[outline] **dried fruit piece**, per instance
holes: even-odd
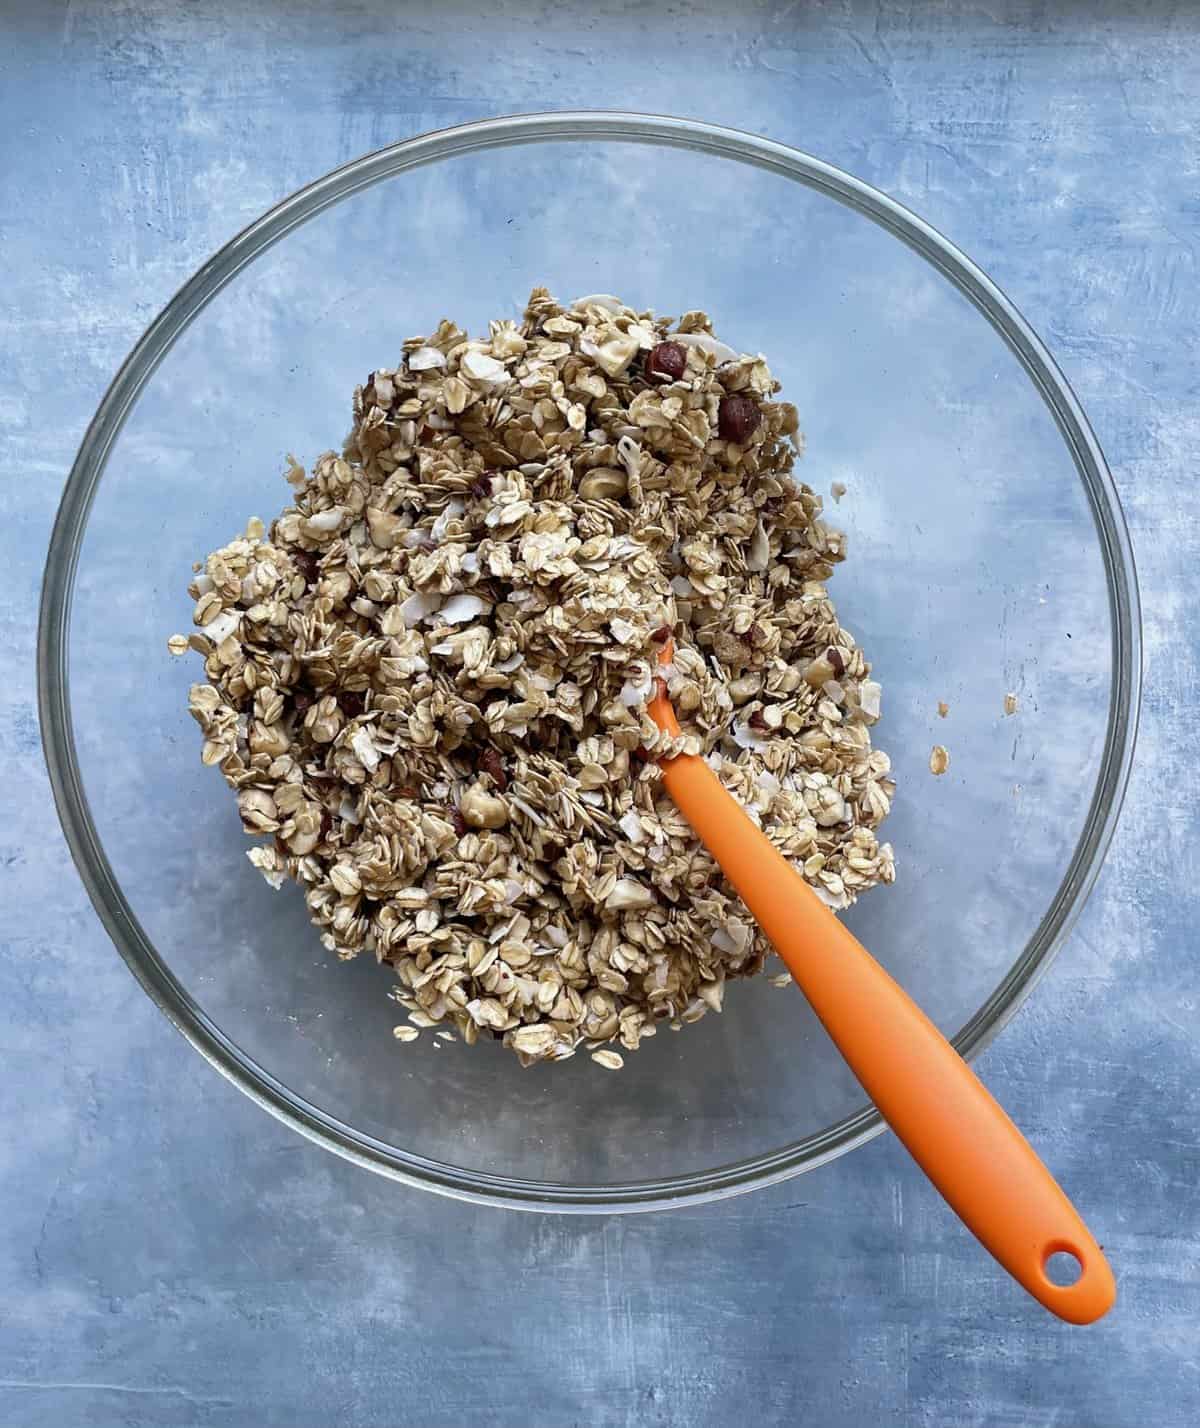
[[[292,561],[301,573],[307,585],[311,586],[316,583],[319,575],[319,565],[318,558],[314,553],[302,550],[296,550],[291,553]]]
[[[732,394],[721,399],[718,409],[718,434],[722,440],[744,446],[759,427],[762,417],[761,409],[753,398],[740,394]]]
[[[498,749],[493,746],[489,746],[481,753],[478,765],[479,771],[488,775],[497,789],[502,792],[506,789],[508,781],[504,768],[502,757]]]
[[[365,692],[345,690],[338,693],[338,703],[343,713],[350,719],[360,717],[365,709]]]
[[[669,340],[659,343],[650,350],[645,359],[645,372],[648,379],[658,378],[673,381],[681,379],[686,371],[687,355],[685,347],[678,342]]]

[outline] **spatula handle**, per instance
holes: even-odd
[[[703,760],[686,755],[662,763],[667,790],[730,880],[804,992],[817,1015],[877,1108],[958,1216],[1013,1277],[1046,1308],[1068,1322],[1083,1324],[1099,1319],[1115,1302],[1116,1284],[1103,1253],[1068,1199],[1024,1137],[945,1037],[819,898],[748,816]],[[1059,1251],[1073,1255],[1081,1267],[1072,1285],[1055,1285],[1045,1272],[1048,1258]]]

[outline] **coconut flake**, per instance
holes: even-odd
[[[360,727],[355,731],[350,740],[351,747],[358,759],[368,771],[373,773],[378,767],[380,762],[380,755],[371,737],[370,731],[366,728]]]
[[[462,593],[451,596],[437,612],[439,622],[454,625],[467,623],[490,609],[490,605],[478,596],[471,593]]]
[[[735,722],[731,728],[731,736],[734,742],[740,749],[758,751],[766,747],[766,741],[760,737],[756,731],[750,728],[748,724]]]
[[[442,602],[442,596],[432,592],[417,591],[402,603],[399,609],[400,617],[408,629],[414,628],[424,620],[439,610]]]
[[[335,505],[325,510],[317,512],[307,518],[306,524],[309,530],[324,534],[334,532],[340,528],[347,514],[345,508],[340,505]]]
[[[749,545],[746,561],[747,569],[756,572],[762,572],[767,570],[770,558],[770,551],[769,540],[761,518],[757,523]]]
[[[446,367],[446,357],[439,349],[424,345],[408,355],[407,364],[411,371],[422,371]]]
[[[653,691],[653,679],[649,678],[643,682],[636,685],[630,682],[626,682],[621,689],[620,696],[621,701],[627,708],[632,708],[648,699]]]
[[[605,907],[612,911],[622,911],[652,907],[656,898],[651,891],[632,878],[622,878],[617,880],[605,903]]]
[[[471,574],[478,574],[480,569],[478,554],[476,551],[469,551],[462,556],[461,565],[461,569],[464,573]]]
[[[637,478],[640,469],[641,455],[641,448],[637,441],[628,435],[622,435],[617,442],[617,450],[618,458],[624,466],[631,481]]]
[[[262,854],[263,850],[257,847],[248,851],[246,855],[256,869],[273,890],[279,890],[286,879],[283,870],[264,867],[256,860],[256,855]]]
[[[718,364],[740,360],[740,354],[725,343],[708,334],[702,333],[676,333],[669,336],[669,341],[692,347],[712,355]]]
[[[599,345],[587,339],[581,339],[580,351],[591,357],[607,376],[614,378],[623,374],[639,350],[638,338],[619,334]]]
[[[618,824],[625,836],[632,844],[637,845],[645,841],[645,834],[639,815],[631,809],[618,820]]]
[[[586,295],[575,299],[569,306],[573,309],[582,309],[586,307],[598,307],[606,310],[616,315],[620,315],[625,309],[619,298],[613,295],[603,293]]]
[[[444,509],[435,520],[429,534],[431,539],[438,545],[443,541],[450,522],[462,516],[465,510],[465,503],[460,499],[456,497],[450,499]]]
[[[460,363],[460,372],[472,380],[484,382],[490,385],[497,385],[508,381],[509,375],[502,363],[487,353],[472,349],[464,353]]]
[[[716,928],[711,935],[712,945],[728,955],[735,955],[738,949],[732,938],[724,928]]]
[[[229,609],[223,611],[202,627],[201,633],[211,640],[215,646],[219,644],[236,630],[241,618],[242,612],[236,609]]]
[[[876,720],[880,717],[881,709],[881,687],[876,681],[866,680],[859,685],[859,706],[864,717],[870,720]]]
[[[774,773],[763,768],[757,775],[757,783],[760,788],[773,796],[781,791],[781,783]]]

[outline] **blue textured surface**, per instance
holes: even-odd
[[[0,313],[0,751],[7,789],[0,835],[0,893],[6,913],[0,988],[4,1145],[0,1152],[0,1421],[8,1428],[111,1425],[719,1425],[745,1420],[828,1425],[1190,1425],[1200,1419],[1200,1082],[1192,928],[1196,907],[1193,729],[1200,524],[1192,504],[1200,439],[1196,291],[1200,108],[1200,18],[1190,7],[1152,4],[1127,20],[1116,5],[914,6],[593,2],[586,7],[440,4],[25,4],[0,0],[0,256],[6,281]],[[759,131],[822,155],[896,195],[952,237],[999,281],[1054,348],[1106,447],[1133,527],[1145,597],[1148,695],[1138,767],[1114,850],[1079,926],[1035,997],[981,1062],[988,1080],[1091,1213],[1122,1281],[1119,1308],[1100,1327],[1074,1331],[1043,1316],[1000,1276],[888,1139],[777,1190],[673,1216],[563,1221],[476,1210],[387,1184],[308,1146],[213,1075],[143,996],[104,937],[70,866],[51,806],[39,751],[32,672],[37,585],[63,475],[108,378],[150,317],[197,264],[244,221],[323,170],[391,139],[486,114],[584,104],[678,112]]]

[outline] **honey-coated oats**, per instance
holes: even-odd
[[[397,1040],[446,1024],[470,1043],[490,1032],[526,1063],[568,1058],[582,1045],[608,1070],[662,1022],[677,1027],[721,1007],[726,980],[759,972],[771,948],[663,790],[656,758],[679,749],[700,753],[828,905],[841,910],[866,888],[894,880],[893,850],[876,836],[894,793],[888,756],[870,746],[881,690],[825,591],[846,539],[823,522],[821,499],[789,475],[801,445],[796,415],[762,357],[738,354],[716,339],[702,311],[671,322],[599,294],[563,307],[539,287],[520,322],[492,321],[487,338],[473,339],[451,322],[406,343],[399,367],[374,371],[354,395],[354,425],[341,454],[325,453],[309,472],[289,457],[294,504],[209,556],[189,587],[207,682],[192,686],[189,707],[203,730],[202,756],[234,788],[245,832],[264,839],[247,856],[273,886],[298,882],[326,947],[344,959],[366,952],[391,965],[408,1019]],[[661,643],[671,633],[676,647],[667,687],[686,734],[666,741],[645,712]]]

